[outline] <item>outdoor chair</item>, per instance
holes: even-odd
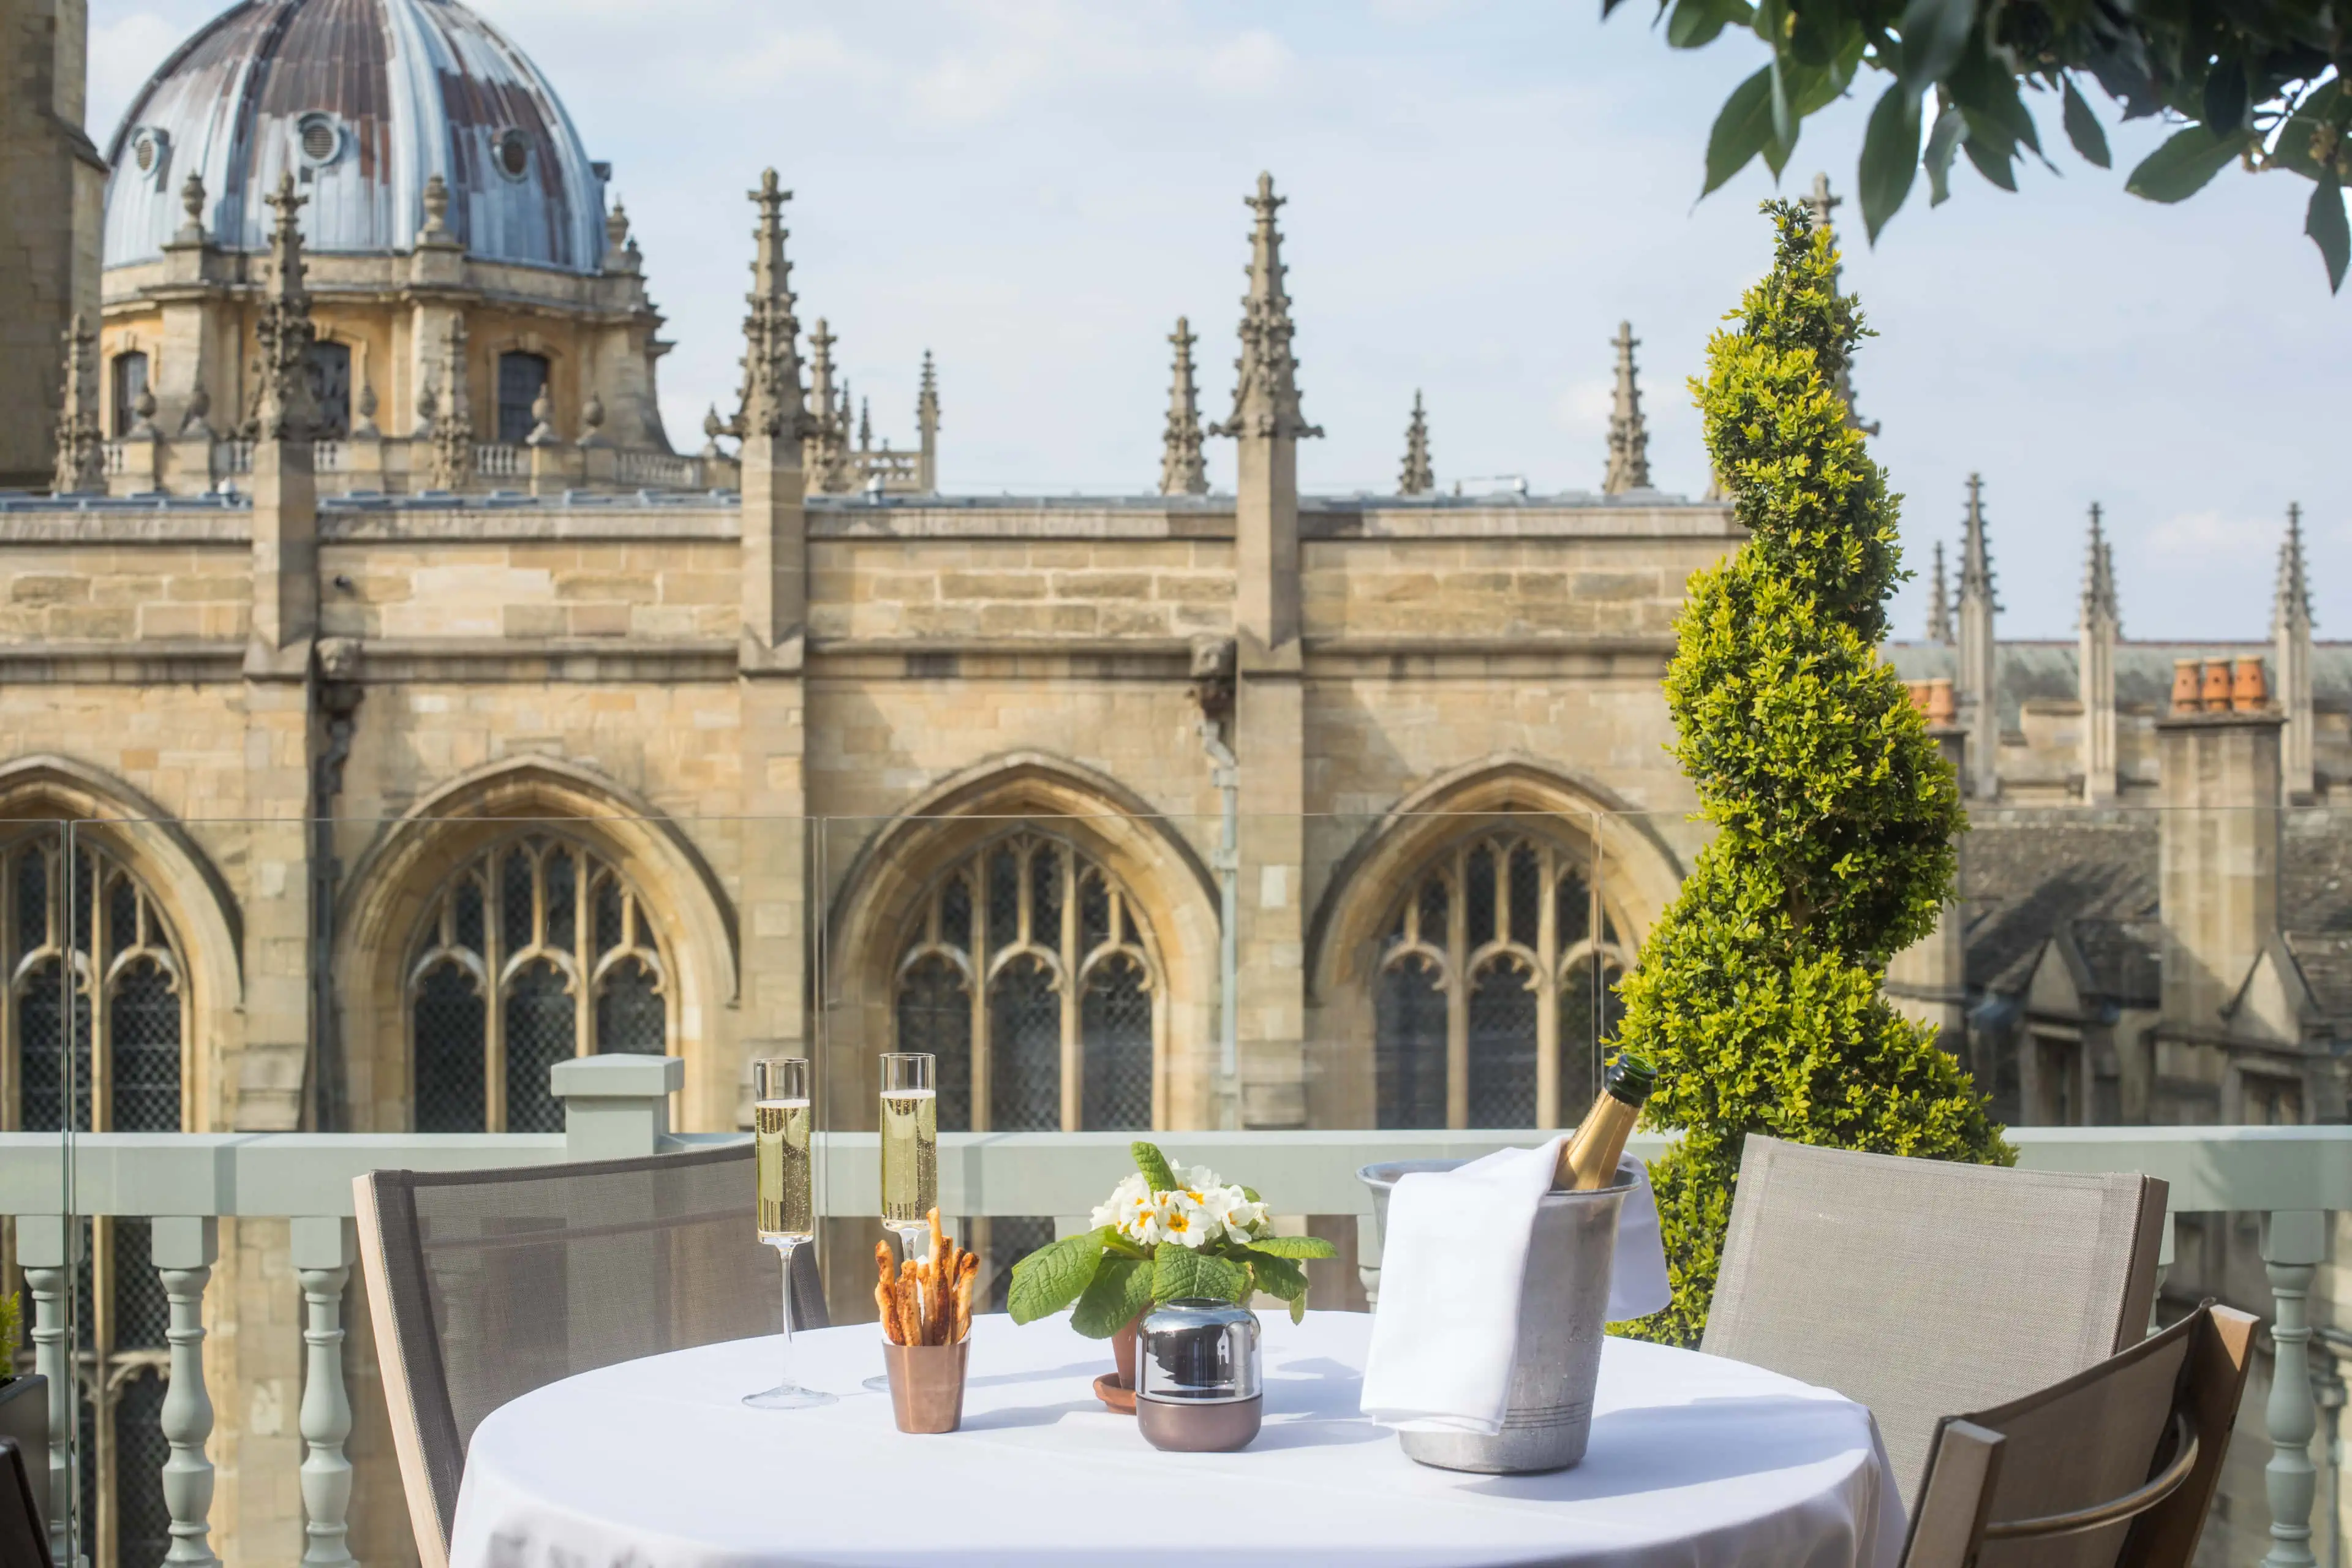
[[[1907,1507],[1914,1502],[1937,1420],[1952,1411],[1989,1407],[2067,1378],[2141,1341],[2149,1323],[2166,1206],[2167,1184],[2137,1174],[2093,1175],[2027,1171],[1821,1149],[1750,1134],[1747,1142],[1712,1306],[1700,1349],[1843,1392],[1873,1411]]]
[[[27,1458],[15,1437],[0,1437],[0,1563],[14,1568],[53,1568],[54,1560],[35,1493]],[[47,1480],[47,1456],[42,1456],[42,1481]]]
[[[1997,1408],[1943,1419],[1937,1426],[1903,1563],[1909,1568],[2189,1568],[2223,1465],[2247,1375],[2255,1319],[2210,1302],[2171,1328],[2085,1371]]]
[[[596,1163],[457,1173],[374,1172],[354,1180],[358,1237],[385,1394],[414,1534],[424,1568],[445,1568],[467,1445],[482,1419],[508,1401],[562,1378],[643,1356],[781,1331],[779,1255],[755,1237],[753,1150],[747,1143],[697,1152]],[[796,1248],[793,1287],[796,1327],[823,1327],[827,1319],[813,1247]]]

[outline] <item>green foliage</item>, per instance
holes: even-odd
[[[1703,194],[1716,189],[1759,155],[1778,177],[1792,154],[1804,119],[1846,92],[1863,65],[1891,78],[1867,123],[1857,182],[1872,240],[1906,199],[1921,163],[1929,174],[1931,205],[1947,200],[1949,163],[1960,151],[1991,184],[2015,192],[2017,163],[2027,153],[2048,166],[2028,97],[2053,96],[2074,150],[2093,166],[2111,166],[2105,133],[2077,82],[2086,77],[2104,89],[2126,120],[2161,114],[2185,126],[2129,174],[2126,189],[2155,201],[2180,202],[2232,162],[2299,174],[2315,184],[2305,230],[2320,249],[2333,289],[2340,289],[2352,250],[2341,188],[2352,183],[2352,35],[2338,0],[2141,0],[2126,6],[2084,0],[1658,0],[1670,47],[1701,48],[1737,26],[1766,45],[1769,61],[1725,100],[1708,141]],[[1601,0],[1604,17],[1622,0]]]
[[[1074,1306],[1072,1326],[1086,1338],[1109,1338],[1154,1302],[1193,1297],[1245,1302],[1261,1290],[1286,1302],[1295,1321],[1304,1317],[1309,1282],[1298,1261],[1336,1257],[1332,1243],[1315,1237],[1255,1237],[1244,1243],[1228,1235],[1197,1248],[1163,1241],[1150,1251],[1108,1225],[1051,1243],[1014,1263],[1007,1305],[1015,1323],[1026,1323]],[[1177,1191],[1178,1179],[1160,1148],[1139,1140],[1130,1146],[1139,1172],[1159,1195]],[[1242,1188],[1250,1203],[1262,1202],[1254,1189]]]
[[[1645,1121],[1683,1137],[1653,1168],[1675,1302],[1633,1331],[1673,1343],[1696,1343],[1705,1322],[1745,1135],[1755,1131],[1794,1142],[1985,1163],[2014,1159],[1957,1061],[1885,1001],[1879,982],[1890,957],[1930,931],[1954,882],[1953,835],[1963,826],[1957,782],[1879,647],[1886,630],[1885,601],[1899,575],[1895,501],[1833,387],[1864,331],[1854,300],[1833,292],[1835,250],[1800,206],[1777,202],[1775,265],[1709,344],[1707,378],[1697,389],[1708,447],[1749,540],[1736,556],[1691,578],[1665,692],[1677,726],[1676,753],[1717,830],[1620,989],[1625,1010],[1616,1041],[1659,1068]]]

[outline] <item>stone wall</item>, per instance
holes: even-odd
[[[45,487],[53,472],[53,435],[62,394],[62,334],[77,310],[97,319],[99,212],[105,168],[81,128],[85,111],[86,0],[0,0],[0,55],[8,75],[0,87],[0,208],[9,218],[0,236],[0,489]]]

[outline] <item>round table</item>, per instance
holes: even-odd
[[[1265,1430],[1246,1451],[1218,1455],[1160,1454],[1091,1395],[1091,1378],[1110,1367],[1109,1346],[1075,1335],[1066,1317],[1018,1328],[1000,1314],[975,1318],[961,1431],[930,1437],[898,1433],[887,1395],[859,1390],[882,1363],[873,1324],[803,1333],[793,1342],[798,1381],[842,1395],[833,1406],[782,1413],[745,1409],[740,1396],[776,1382],[776,1339],[728,1342],[618,1364],[546,1385],[495,1411],[473,1434],[456,1518],[452,1568],[777,1568],[785,1564],[1648,1564],[1895,1568],[1904,1513],[1869,1412],[1840,1395],[1736,1362],[1628,1341],[1607,1342],[1588,1457],[1577,1468],[1545,1476],[1486,1477],[1424,1468],[1403,1457],[1393,1433],[1360,1416],[1357,1391],[1371,1320],[1362,1313],[1315,1312],[1300,1324],[1264,1312]]]

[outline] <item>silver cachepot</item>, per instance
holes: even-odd
[[[1496,1434],[1409,1430],[1398,1434],[1405,1455],[1423,1464],[1456,1470],[1500,1474],[1553,1471],[1577,1465],[1586,1451],[1604,1331],[1615,1241],[1623,1200],[1637,1177],[1638,1167],[1630,1157],[1621,1161],[1614,1184],[1594,1191],[1548,1193],[1539,1202],[1524,1281],[1504,1428]],[[1384,1235],[1388,1196],[1398,1180],[1410,1173],[1450,1171],[1466,1161],[1423,1160],[1369,1164],[1358,1173],[1372,1194],[1376,1221]]]
[[[1263,1411],[1259,1322],[1249,1310],[1217,1299],[1178,1299],[1155,1307],[1140,1321],[1138,1337],[1136,1413],[1141,1434],[1157,1447],[1171,1451],[1223,1452],[1244,1447],[1259,1434]]]

